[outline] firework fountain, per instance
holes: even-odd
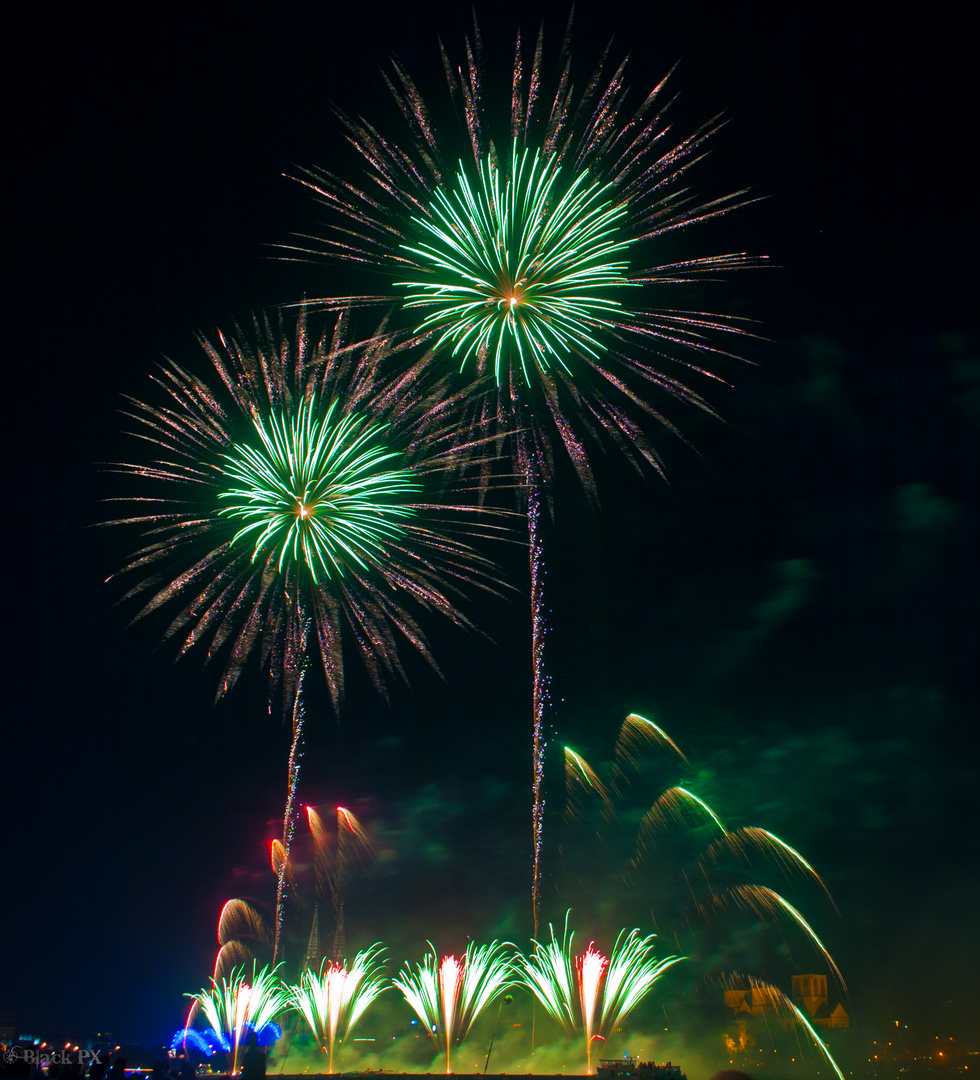
[[[393,981],[420,1020],[445,1049],[446,1073],[451,1073],[452,1048],[465,1039],[473,1023],[483,1010],[513,983],[515,974],[512,960],[505,945],[495,941],[488,945],[471,944],[462,956],[446,955],[441,958],[430,943],[430,953],[414,969],[406,962],[404,969]]]
[[[567,914],[563,936],[560,944],[550,926],[550,941],[546,943],[534,942],[531,956],[517,958],[523,983],[552,1018],[556,1020],[569,1035],[580,1035],[584,1039],[587,1071],[592,1074],[592,1042],[607,1036],[634,1007],[648,994],[666,971],[684,957],[670,956],[658,961],[653,956],[654,936],[641,937],[638,930],[620,931],[609,958],[600,952],[592,941],[580,955],[573,953],[574,932],[569,932]]]
[[[229,978],[219,982],[213,979],[211,987],[189,996],[193,1002],[188,1021],[188,1031],[197,1011],[202,1012],[211,1026],[205,1034],[215,1036],[219,1047],[228,1055],[231,1074],[237,1073],[240,1048],[250,1035],[255,1034],[261,1043],[274,1042],[282,1033],[274,1021],[287,1003],[287,995],[277,977],[278,968],[264,967],[258,970],[253,960],[251,976],[242,968],[235,969]],[[177,1038],[183,1035],[186,1041],[186,1032],[179,1032]]]
[[[324,963],[317,975],[311,971],[304,972],[299,984],[287,987],[289,1001],[303,1016],[322,1050],[327,1056],[328,1072],[333,1074],[335,1045],[347,1038],[366,1009],[387,987],[380,964],[380,958],[385,949],[378,943],[357,954],[351,963]]]

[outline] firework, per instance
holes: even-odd
[[[234,969],[254,961],[253,947],[257,945],[264,949],[272,948],[272,939],[267,925],[260,913],[245,899],[235,898],[226,902],[219,916],[217,932],[219,947],[215,962],[213,978],[216,982],[229,977]]]
[[[402,249],[426,275],[397,285],[407,289],[405,307],[427,312],[417,330],[435,335],[434,348],[449,346],[462,367],[487,357],[499,385],[507,362],[515,363],[526,385],[532,382],[532,370],[546,370],[557,363],[573,374],[569,363],[578,352],[597,359],[600,348],[593,331],[611,327],[621,305],[609,294],[628,284],[625,274],[629,264],[620,258],[629,244],[617,227],[627,210],[609,199],[611,184],[588,183],[588,174],[580,172],[570,184],[562,184],[562,170],[553,158],[544,162],[539,152],[521,151],[513,141],[508,169],[501,170],[491,158],[481,162],[475,185],[460,167],[452,194],[436,190],[429,217],[412,217],[410,224],[429,239],[418,246],[402,245]]]
[[[634,104],[626,87],[625,62],[611,69],[604,60],[579,92],[573,84],[569,23],[561,49],[557,83],[547,95],[542,30],[529,60],[519,33],[506,97],[485,89],[478,27],[461,66],[442,53],[452,111],[447,121],[396,61],[390,85],[408,136],[386,138],[373,123],[341,114],[348,136],[367,168],[363,188],[330,173],[309,170],[302,178],[331,213],[326,236],[301,241],[292,250],[362,264],[384,277],[381,293],[317,301],[328,307],[374,303],[403,308],[402,325],[420,367],[457,372],[470,397],[470,422],[479,432],[506,431],[527,517],[530,554],[533,689],[532,902],[536,934],[540,902],[544,737],[549,682],[543,670],[545,635],[540,507],[553,475],[555,443],[564,448],[587,491],[594,490],[586,443],[599,436],[623,451],[640,471],[662,471],[659,455],[644,430],[649,424],[674,426],[648,398],[651,394],[712,410],[690,381],[709,376],[704,366],[723,353],[718,335],[743,332],[742,325],[724,316],[672,307],[667,294],[671,287],[760,263],[742,252],[664,260],[662,238],[746,203],[745,191],[701,203],[680,183],[720,124],[716,117],[687,138],[674,138],[665,119],[665,79]],[[507,114],[496,116],[488,103],[510,101]]]
[[[367,834],[354,814],[344,807],[336,807],[336,835],[332,838],[315,808],[307,805],[306,813],[313,844],[313,862],[316,883],[317,911],[320,903],[330,902],[334,912],[335,932],[330,958],[337,963],[344,957],[344,906],[351,874],[371,857],[371,846]]]
[[[653,804],[642,820],[638,841],[641,846],[656,846],[656,832],[667,830],[671,822],[679,823],[689,828],[695,828],[709,822],[724,836],[728,834],[720,818],[706,802],[682,786],[674,786],[663,792]]]
[[[259,912],[247,900],[236,898],[226,902],[220,913],[217,932],[219,945],[224,945],[235,939],[251,938],[265,946],[271,945],[268,928]]]
[[[846,985],[838,967],[817,934],[798,910],[783,897],[768,887],[756,885],[737,885],[728,890],[728,895],[734,903],[748,908],[759,916],[776,919],[786,916],[801,929],[820,954],[836,976],[842,988],[846,991]]]
[[[565,760],[566,794],[566,820],[577,816],[582,797],[593,795],[601,800],[605,813],[610,815],[614,812],[607,789],[591,766],[571,748],[567,746],[564,748]]]
[[[652,750],[668,747],[687,765],[689,761],[676,744],[658,724],[637,714],[629,714],[623,723],[616,743],[613,770],[614,784],[618,793],[620,784],[628,784],[630,776],[637,772],[640,763]]]
[[[750,986],[748,990],[735,988],[733,991],[738,1002],[748,994],[752,997],[753,1009],[760,1008],[763,1013],[771,1009],[778,1015],[788,1015],[793,1024],[797,1024],[805,1030],[822,1056],[839,1080],[844,1080],[844,1076],[825,1043],[819,1037],[813,1026],[800,1009],[777,987],[763,980],[751,977],[746,980]],[[743,1027],[737,1042],[730,1036],[725,1036],[728,1049],[733,1052],[744,1052],[747,1046],[751,1044],[751,1037],[747,1037]],[[735,974],[734,983],[744,982],[742,978]]]
[[[251,975],[247,976],[244,968],[235,969],[229,978],[218,982],[212,979],[212,987],[185,996],[192,999],[193,1004],[188,1024],[198,1009],[203,1013],[224,1052],[228,1054],[231,1074],[238,1072],[238,1054],[243,1043],[253,1032],[257,1037],[260,1045],[275,1041],[282,1033],[274,1021],[286,1003],[286,995],[277,978],[278,967],[257,969],[254,960]]]
[[[303,1016],[327,1057],[329,1074],[333,1072],[335,1046],[346,1039],[363,1013],[386,988],[380,963],[383,946],[376,944],[358,953],[350,964],[323,964],[318,975],[305,970],[299,984],[287,987],[289,1002]]]
[[[162,402],[132,400],[128,414],[156,455],[150,463],[119,463],[113,469],[139,482],[135,513],[111,523],[143,527],[143,543],[121,573],[140,576],[125,596],[149,595],[136,619],[169,607],[173,613],[164,637],[179,637],[181,654],[203,642],[210,659],[223,658],[217,697],[229,691],[252,656],[268,671],[271,693],[279,690],[293,726],[281,848],[274,854],[279,870],[274,959],[277,955],[301,753],[303,721],[302,689],[311,652],[318,652],[332,700],[338,708],[343,692],[343,655],[353,645],[383,696],[385,675],[402,674],[395,638],[403,638],[435,665],[412,609],[438,612],[461,625],[469,625],[455,604],[466,585],[490,586],[489,563],[461,540],[461,523],[477,506],[438,505],[428,488],[445,486],[449,472],[471,457],[473,446],[459,441],[454,397],[441,382],[416,373],[382,382],[377,369],[391,353],[390,339],[382,335],[354,344],[345,343],[347,319],[341,314],[333,334],[311,339],[302,311],[294,335],[257,323],[255,345],[240,335],[202,343],[217,376],[217,389],[171,361],[162,365],[154,380]]]
[[[846,991],[842,975],[822,940],[801,912],[781,894],[756,879],[768,868],[775,868],[784,878],[816,884],[837,911],[825,881],[799,851],[767,829],[751,826],[730,829],[706,801],[687,787],[676,785],[664,789],[640,818],[634,849],[627,862],[625,879],[644,910],[649,910],[657,896],[655,912],[659,923],[690,929],[696,923],[709,926],[739,910],[750,912],[771,926],[793,928],[817,952]],[[612,766],[614,794],[625,803],[632,784],[644,772],[643,751],[669,751],[670,759],[688,761],[679,748],[659,726],[632,713],[622,725]],[[565,820],[586,816],[588,799],[601,814],[589,818],[590,826],[600,817],[609,820],[611,800],[601,779],[582,757],[576,754],[576,766],[567,773],[566,796],[572,811]],[[680,887],[669,891],[663,883],[676,880]],[[621,808],[630,814],[639,812],[627,805]],[[590,853],[593,873],[597,851]],[[589,784],[582,781],[585,776],[595,777]]]
[[[447,955],[440,958],[430,942],[430,952],[414,971],[407,962],[405,968],[393,981],[426,1028],[444,1046],[447,1074],[451,1072],[451,1055],[453,1046],[463,1041],[475,1020],[486,1007],[514,982],[514,968],[505,945],[495,941],[488,945],[471,945],[461,957]]]
[[[574,932],[569,932],[567,914],[562,942],[557,942],[553,927],[549,927],[551,939],[546,945],[536,941],[530,957],[519,956],[518,963],[523,982],[545,1009],[570,1036],[580,1034],[584,1037],[588,1074],[592,1072],[591,1060],[592,1042],[597,1039],[604,1039],[649,992],[667,970],[684,958],[673,955],[657,962],[653,955],[655,934],[642,938],[638,930],[620,931],[609,958],[598,950],[593,941],[578,957],[573,953]]]

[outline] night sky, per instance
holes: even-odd
[[[841,916],[812,887],[794,894],[844,972],[852,1021],[867,1033],[898,1017],[963,1035],[976,1014],[977,929],[977,435],[980,422],[975,171],[968,161],[976,103],[968,30],[945,9],[905,13],[871,4],[648,4],[587,0],[576,7],[575,51],[586,72],[606,41],[631,56],[631,85],[645,92],[676,62],[674,122],[685,133],[721,111],[730,119],[689,179],[705,198],[748,186],[761,200],[692,236],[699,250],[766,253],[775,267],[704,287],[694,302],[757,320],[759,333],[705,390],[722,418],[674,413],[690,444],[658,434],[667,479],[641,478],[613,454],[595,454],[601,506],[591,507],[568,475],[556,481],[554,519],[546,528],[552,693],[544,914],[557,921],[575,904],[583,935],[616,935],[619,854],[630,819],[626,810],[608,842],[588,849],[561,823],[562,743],[600,767],[631,710],[660,722],[692,761],[678,776],[733,824],[764,826],[803,852],[825,877]],[[393,52],[425,88],[443,92],[437,35],[456,53],[471,21],[467,5],[202,4],[181,19],[165,6],[73,5],[9,39],[7,65],[15,77],[8,139],[6,389],[8,587],[3,809],[6,868],[0,920],[0,1012],[14,1012],[19,1030],[162,1043],[181,1022],[183,998],[211,975],[217,913],[230,896],[275,899],[267,845],[281,828],[288,734],[255,671],[215,708],[216,671],[159,643],[163,622],[138,623],[112,575],[136,537],[98,528],[115,482],[98,465],[140,453],[122,433],[121,394],[142,395],[161,355],[206,373],[196,338],[275,304],[348,288],[336,267],[278,261],[273,246],[317,229],[321,211],[288,175],[308,164],[357,171],[330,103],[399,129],[381,72]],[[313,679],[300,801],[354,809],[373,838],[378,856],[356,885],[347,914],[351,946],[386,940],[399,960],[476,939],[530,937],[530,678],[525,554],[514,544],[492,552],[513,590],[507,599],[474,598],[466,609],[487,636],[427,625],[444,679],[406,654],[410,682],[381,703],[353,657],[339,725]],[[490,72],[506,75],[517,25],[557,48],[568,9],[477,0]],[[817,963],[796,939],[778,969],[761,952],[757,974],[777,980]],[[305,914],[289,923],[294,944],[305,935]],[[647,776],[654,798],[668,773]]]

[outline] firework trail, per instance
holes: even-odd
[[[706,399],[686,381],[710,377],[705,365],[728,352],[716,343],[722,335],[743,333],[743,325],[725,316],[671,307],[665,292],[720,273],[758,265],[761,261],[740,252],[663,261],[662,238],[725,213],[749,201],[744,190],[701,203],[689,192],[686,175],[721,122],[717,117],[686,138],[673,137],[666,120],[666,78],[636,102],[628,92],[624,62],[610,66],[608,52],[580,91],[572,81],[571,19],[560,49],[557,80],[548,94],[542,29],[529,55],[518,33],[506,96],[487,89],[479,28],[465,42],[465,62],[456,65],[442,49],[449,101],[430,101],[396,60],[388,83],[407,133],[389,138],[374,122],[338,113],[367,171],[363,188],[329,172],[309,170],[300,178],[329,211],[326,235],[302,238],[290,251],[368,266],[384,283],[379,293],[315,301],[329,308],[368,303],[402,308],[401,325],[417,367],[453,371],[469,395],[471,429],[506,436],[527,519],[530,554],[533,690],[532,713],[532,905],[536,935],[540,905],[544,751],[548,682],[543,668],[545,636],[540,508],[550,494],[557,445],[566,452],[587,492],[595,493],[586,444],[602,438],[621,450],[639,470],[661,472],[661,461],[644,428],[662,425],[676,434],[673,422],[647,399],[651,394],[711,411]],[[510,110],[495,112],[492,105],[508,101]]]
[[[796,925],[800,927],[834,973],[842,988],[846,991],[846,985],[838,967],[818,936],[799,911],[783,897],[768,887],[756,885],[742,885],[732,887],[727,893],[734,903],[747,907],[761,917],[779,918],[784,915],[789,917]]]
[[[642,761],[653,751],[666,747],[675,753],[685,765],[689,764],[688,760],[676,744],[658,724],[637,714],[629,714],[621,727],[615,749],[614,763],[612,768],[614,789],[621,794],[620,787],[629,785],[631,776],[635,775]]]
[[[763,980],[748,976],[749,991],[754,1005],[761,999],[763,1010],[770,1008],[779,1013],[787,1013],[793,1021],[805,1030],[822,1056],[840,1080],[844,1080],[844,1076],[827,1046],[820,1038],[810,1022],[799,1008],[777,987]],[[729,1035],[725,1038],[731,1051],[744,1051],[748,1045],[744,1033],[737,1044]],[[732,973],[736,986],[743,978],[736,973]],[[747,993],[744,989],[737,992],[739,997]]]
[[[413,611],[438,612],[462,626],[470,625],[455,605],[466,586],[492,587],[489,562],[463,542],[465,517],[482,509],[462,502],[442,504],[449,476],[471,460],[475,445],[459,439],[459,396],[421,370],[382,380],[377,371],[393,351],[388,335],[347,344],[347,317],[341,313],[332,334],[310,338],[303,310],[291,338],[282,327],[256,323],[254,344],[240,334],[201,343],[217,375],[215,387],[169,360],[152,376],[160,402],[131,399],[127,414],[155,455],[151,462],[117,463],[110,469],[134,480],[139,493],[117,500],[135,505],[131,515],[107,523],[142,528],[142,544],[120,573],[139,576],[123,598],[145,597],[136,619],[169,607],[172,619],[163,636],[181,639],[180,654],[205,641],[208,658],[223,665],[217,698],[229,692],[252,657],[268,672],[270,695],[279,692],[292,727],[277,904],[274,960],[278,958],[303,725],[302,687],[311,655],[318,653],[335,709],[343,696],[344,654],[353,646],[383,697],[385,676],[403,676],[395,637],[404,639],[436,666]],[[471,535],[486,536],[494,527],[485,525]]]
[[[279,957],[287,879],[291,875],[289,857],[295,822],[294,810],[300,770],[301,745],[304,717],[302,687],[306,672],[304,666],[298,673],[294,692],[292,714],[292,729],[293,735],[287,765],[287,796],[284,809],[281,849],[281,864],[277,878],[276,921],[273,962]],[[310,513],[304,506],[298,516]],[[273,841],[273,860],[275,865],[276,845]],[[308,621],[303,633],[308,633]]]
[[[569,1035],[584,1036],[588,1075],[592,1073],[592,1041],[606,1037],[649,992],[667,970],[684,958],[673,955],[657,962],[653,955],[654,935],[641,937],[638,930],[620,931],[610,957],[605,957],[592,941],[583,953],[576,956],[573,949],[574,932],[569,932],[567,914],[562,942],[558,942],[550,925],[550,943],[533,942],[533,952],[529,957],[519,956],[517,961],[522,981],[535,998]]]
[[[250,902],[240,898],[235,898],[226,902],[220,913],[217,932],[219,945],[224,945],[233,940],[251,938],[265,946],[271,945],[268,928],[263,918]]]
[[[205,988],[195,994],[185,994],[194,1003],[188,1021],[189,1025],[197,1008],[203,1013],[224,1050],[229,1056],[231,1074],[238,1072],[238,1054],[243,1041],[251,1034],[275,1040],[281,1033],[273,1021],[286,1004],[287,996],[277,977],[278,967],[257,969],[253,960],[251,976],[246,976],[244,969],[236,969],[228,979],[214,980],[210,989]]]
[[[313,859],[318,903],[329,901],[333,909],[336,928],[334,947],[339,951],[331,957],[335,962],[343,958],[339,937],[347,891],[352,874],[372,856],[371,844],[367,834],[355,815],[345,807],[336,807],[336,836],[332,839],[326,828],[320,815],[314,807],[306,806],[306,814],[314,846]]]
[[[451,1048],[464,1040],[476,1018],[496,997],[513,984],[515,975],[513,962],[508,955],[506,945],[495,941],[488,945],[479,946],[472,944],[460,958],[449,954],[440,959],[430,942],[430,952],[414,971],[406,961],[404,970],[393,981],[429,1032],[445,1047],[446,1074],[451,1073]]]
[[[236,967],[243,968],[255,958],[249,943],[260,945],[264,950],[272,947],[271,935],[264,919],[248,901],[240,898],[235,898],[226,902],[219,916],[217,935],[219,947],[215,962],[213,977],[215,982],[228,978]]]
[[[531,619],[532,697],[532,918],[534,933],[537,934],[540,911],[541,881],[541,860],[543,840],[544,808],[545,717],[549,698],[549,680],[544,663],[547,626],[544,608],[544,571],[543,549],[539,533],[540,493],[529,486],[527,508]]]
[[[711,807],[699,797],[683,787],[675,786],[668,789],[660,795],[642,819],[638,841],[641,847],[651,846],[656,848],[656,836],[659,831],[668,831],[671,821],[694,829],[707,822],[711,823],[723,836],[727,836],[727,831],[721,820]]]
[[[336,838],[333,845],[321,817],[314,807],[307,805],[306,810],[310,832],[314,842],[314,863],[318,894],[323,898],[329,897],[337,916],[346,898],[346,892],[351,874],[371,856],[371,845],[367,834],[354,814],[346,808],[336,807]]]
[[[605,785],[589,764],[571,748],[564,746],[566,789],[566,820],[570,820],[578,816],[584,798],[591,795],[599,798],[603,806],[605,815],[610,816],[614,813],[612,803]]]
[[[290,1004],[302,1014],[328,1059],[328,1073],[333,1073],[335,1046],[347,1038],[366,1009],[387,988],[380,963],[383,946],[376,944],[358,953],[350,964],[323,964],[318,975],[310,971],[303,972],[300,983],[286,988]]]
[[[666,787],[640,818],[634,849],[626,868],[626,885],[648,911],[656,893],[658,920],[691,926],[692,909],[703,924],[715,923],[720,916],[739,910],[749,911],[770,925],[795,927],[826,963],[846,993],[844,979],[824,943],[798,909],[774,889],[750,879],[767,867],[773,867],[788,880],[804,880],[818,885],[836,911],[836,906],[823,878],[799,851],[768,830],[753,826],[730,829],[707,802],[685,786]],[[631,714],[621,727],[612,767],[614,792],[625,802],[634,777],[641,773],[644,751],[666,751],[687,763],[687,758],[663,730],[651,722]],[[588,800],[601,809],[601,817],[608,821],[611,802],[601,780],[581,756],[575,755],[566,775],[567,822],[584,815]],[[666,893],[662,886],[672,875],[675,870],[683,882],[683,887]]]
[[[352,873],[363,866],[366,859],[370,858],[372,854],[371,844],[366,832],[357,818],[349,809],[337,806],[337,824],[338,852],[336,878],[340,904],[344,902],[348,882]]]
[[[240,940],[233,940],[225,943],[220,946],[217,953],[212,978],[216,981],[229,978],[231,974],[236,968],[243,967],[254,960],[254,955],[250,947]]]
[[[785,1003],[792,1012],[799,1023],[804,1027],[811,1037],[815,1045],[834,1071],[839,1080],[844,1080],[844,1076],[825,1043],[819,1037],[811,1024],[795,1004],[787,999],[785,995],[781,995]]]
[[[313,860],[316,885],[316,891],[318,899],[329,896],[333,899],[330,840],[320,816],[313,806],[307,806],[306,811],[309,828],[313,841]]]

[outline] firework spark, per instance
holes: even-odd
[[[404,330],[422,368],[459,369],[470,396],[470,422],[478,432],[508,431],[513,469],[520,479],[530,550],[533,690],[532,713],[532,908],[536,935],[540,905],[547,677],[543,668],[545,639],[540,505],[553,477],[555,444],[564,448],[587,491],[594,491],[586,442],[606,438],[641,470],[661,471],[660,457],[644,430],[649,424],[675,426],[648,398],[651,394],[712,411],[690,379],[710,378],[705,366],[725,352],[718,337],[744,332],[744,325],[725,316],[672,307],[666,294],[672,287],[761,263],[743,252],[665,260],[662,237],[725,213],[749,201],[744,191],[700,203],[681,182],[720,123],[717,117],[686,138],[674,138],[665,119],[665,79],[634,104],[626,86],[625,63],[608,68],[606,56],[579,92],[573,82],[569,23],[561,49],[557,86],[545,94],[543,29],[529,60],[518,33],[507,98],[485,91],[479,30],[465,43],[466,61],[458,66],[442,51],[453,117],[447,123],[397,61],[389,84],[409,137],[386,137],[370,122],[342,114],[348,137],[365,163],[368,180],[363,188],[328,172],[308,170],[302,178],[331,214],[326,236],[302,239],[292,251],[364,265],[385,277],[381,293],[316,301],[329,308],[354,304],[402,305]],[[495,118],[486,103],[509,100],[509,114]],[[499,132],[510,129],[504,151],[498,154]],[[461,158],[457,148],[468,143],[472,151]]]
[[[562,942],[557,942],[553,926],[549,927],[551,939],[549,943],[533,942],[533,953],[528,957],[518,956],[518,964],[523,982],[545,1009],[569,1034],[584,1036],[588,1074],[592,1072],[592,1041],[604,1039],[649,992],[667,970],[684,958],[673,955],[657,962],[653,955],[655,935],[641,937],[638,930],[621,931],[608,958],[591,943],[582,954],[575,956],[573,946],[574,932],[569,932],[567,914]]]
[[[427,1029],[444,1046],[447,1074],[451,1072],[451,1055],[453,1046],[463,1041],[477,1017],[496,997],[514,983],[514,968],[505,944],[494,941],[488,945],[471,945],[461,957],[447,955],[440,958],[430,942],[430,952],[414,971],[407,962],[404,971],[392,981]]]
[[[376,944],[358,953],[350,964],[324,964],[318,975],[310,971],[304,972],[299,984],[287,987],[290,1004],[302,1014],[328,1059],[328,1072],[333,1073],[335,1046],[347,1038],[366,1009],[387,988],[380,963],[383,946]]]
[[[229,978],[218,982],[212,979],[212,986],[193,994],[185,994],[194,1004],[190,1017],[198,1008],[205,1016],[213,1032],[219,1037],[222,1048],[229,1056],[231,1074],[237,1073],[239,1051],[245,1039],[253,1032],[261,1038],[278,1037],[279,1031],[273,1021],[286,1004],[286,995],[277,977],[278,968],[263,967],[257,970],[254,960],[251,975],[247,976],[244,969],[235,969]]]
[[[111,523],[142,527],[144,542],[120,573],[140,576],[125,596],[150,595],[135,618],[178,604],[164,637],[182,636],[181,654],[204,642],[210,659],[223,656],[218,698],[229,691],[252,656],[268,671],[271,693],[280,689],[293,731],[281,849],[275,951],[277,958],[303,728],[302,688],[311,651],[318,652],[335,707],[343,694],[343,654],[353,644],[382,696],[385,675],[401,674],[396,637],[404,638],[435,666],[421,628],[409,608],[438,612],[460,625],[470,625],[455,605],[465,586],[490,587],[489,563],[460,539],[461,523],[477,505],[439,505],[425,490],[436,482],[444,490],[448,474],[470,459],[474,445],[460,441],[454,394],[419,371],[383,381],[377,371],[391,353],[390,339],[382,334],[361,343],[345,344],[347,318],[341,315],[332,334],[311,340],[301,311],[294,339],[266,323],[257,326],[254,346],[241,336],[220,338],[220,347],[201,341],[218,378],[218,390],[171,361],[162,365],[154,380],[163,402],[132,400],[128,414],[158,456],[150,463],[117,463],[112,470],[137,480],[141,491],[127,499],[138,511]]]

